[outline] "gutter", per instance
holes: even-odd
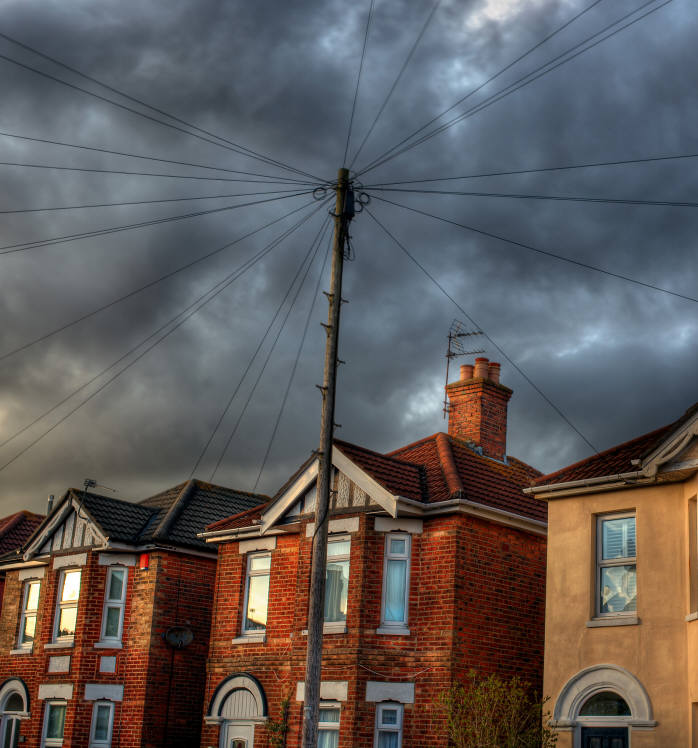
[[[654,482],[655,477],[648,477],[646,473],[642,470],[607,476],[597,477],[541,486],[535,486],[523,489],[523,493],[529,495],[534,495],[537,493],[556,493],[564,491],[566,492],[576,489],[601,486],[606,484],[613,485],[620,483],[634,482],[644,479],[644,482]]]

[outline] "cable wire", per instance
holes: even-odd
[[[140,99],[133,97],[46,54],[0,31],[0,37],[54,64],[75,74],[148,109],[171,119],[196,131],[194,132],[164,121],[133,108],[112,100],[106,97],[63,80],[57,77],[21,62],[5,55],[0,55],[1,59],[63,85],[101,100],[121,109],[180,132],[186,133],[198,139],[285,170],[295,172],[314,179],[320,178],[254,151],[214,133],[199,127],[165,111],[157,108]],[[204,133],[207,137],[197,134],[197,132]]]
[[[296,178],[236,170],[219,166],[214,166],[192,162],[183,161],[113,150],[104,148],[66,142],[22,135],[5,131],[0,131],[0,136],[32,142],[47,144],[105,154],[114,155],[176,165],[187,166],[196,168],[250,176],[265,177],[277,181],[287,181],[291,183],[300,183],[307,184],[307,182]]]
[[[100,236],[140,228],[202,216],[280,200],[292,198],[309,194],[309,190],[297,193],[234,205],[230,205],[217,208],[199,211],[124,225],[57,237],[9,245],[0,246],[0,255],[6,255],[41,247],[53,245],[96,236]]]
[[[342,164],[346,164],[349,147],[352,128],[355,112],[363,67],[367,43],[374,5],[374,0],[370,0],[370,6],[366,26],[356,85],[349,122],[345,149]]]
[[[214,469],[211,474],[209,481],[212,483],[219,468],[253,397],[289,318],[290,314],[293,309],[307,277],[320,245],[319,238],[322,228],[316,237],[298,270],[283,301],[285,301],[312,251],[312,256],[287,310],[281,325],[267,354],[250,392],[232,430],[229,435],[224,445]],[[234,398],[230,398],[223,415],[227,412]]]
[[[311,319],[319,293],[320,286],[331,251],[333,238],[330,234],[330,240],[316,284],[302,335],[299,344],[294,362],[274,425],[253,489],[255,493],[259,483],[271,451],[287,402],[308,332]]]
[[[503,193],[468,191],[430,190],[424,190],[404,188],[390,188],[374,187],[371,192],[378,191],[408,193],[424,195],[464,196],[487,197],[514,199],[560,201],[581,202],[638,206],[685,207],[694,208],[698,207],[698,202],[684,201],[666,201],[638,199],[580,196],[570,196],[515,193]]]
[[[617,273],[610,271],[567,257],[518,241],[437,215],[374,195],[376,199],[393,205],[467,230],[497,240],[580,267],[597,272],[638,285],[692,302],[698,303],[698,298],[688,296]]]
[[[398,74],[393,83],[366,134],[363,139],[350,164],[350,168],[352,168],[374,129],[397,86],[415,51],[442,0],[436,0],[423,25]],[[602,0],[595,0],[599,2]]]
[[[135,351],[168,327],[169,329],[134,358],[56,422],[11,458],[0,466],[0,472],[23,455],[102,391],[161,342],[167,338],[185,322],[265,256],[293,231],[314,215],[321,206],[285,232],[279,239],[275,240],[249,260],[218,283],[121,357],[74,391],[60,402],[0,444],[0,448],[8,443],[44,418],[119,363],[135,352]]]
[[[174,276],[205,260],[210,258],[269,227],[312,205],[315,201],[313,200],[285,214],[212,251],[169,272],[107,303],[24,344],[12,350],[0,355],[0,362],[45,340],[136,295],[141,292],[155,286],[161,282]]]
[[[401,150],[396,150],[399,146],[395,146],[382,157],[373,161],[356,175],[362,175],[382,165],[443,132],[463,120],[476,114],[576,58],[665,6],[673,0],[667,0],[626,24],[618,28],[573,54],[571,52],[630,17],[657,0],[647,0],[643,5],[618,19],[594,34],[515,81],[483,101],[429,132],[417,140],[406,145]],[[554,64],[553,63],[561,58],[566,58]]]
[[[508,355],[494,339],[487,333],[483,329],[446,290],[439,282],[416,258],[376,217],[370,209],[366,208],[369,215],[406,255],[437,287],[456,307],[469,321],[476,329],[481,331],[484,336],[530,385],[597,455],[598,451],[591,442],[572,422],[564,413],[532,380]]]

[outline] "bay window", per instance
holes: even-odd
[[[72,641],[75,635],[78,605],[80,590],[81,570],[62,570],[59,578],[58,591],[54,627],[54,641]]]
[[[242,633],[243,635],[258,634],[263,634],[266,630],[268,607],[269,585],[271,558],[270,554],[249,554],[247,560],[247,566]]]
[[[348,592],[350,557],[350,537],[345,537],[328,539],[327,548],[326,577],[324,619],[325,623],[340,623],[346,621]]]
[[[18,643],[18,647],[22,649],[31,649],[34,641],[35,635],[40,585],[40,581],[30,581],[25,584],[20,621]]]
[[[607,616],[632,613],[636,612],[637,583],[636,576],[636,527],[634,514],[617,514],[597,517],[597,616]]]
[[[388,533],[385,539],[385,555],[384,559],[381,626],[387,628],[404,629],[407,625],[408,615],[410,548],[411,539],[409,534],[404,533]]]

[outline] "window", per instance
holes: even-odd
[[[375,742],[375,748],[401,748],[402,740],[402,730],[403,708],[402,704],[392,703],[382,703],[377,705],[376,719]]]
[[[385,556],[383,575],[383,588],[381,625],[387,627],[404,628],[407,624],[409,589],[410,539],[409,534],[399,534],[391,533],[386,535]]]
[[[35,636],[36,624],[40,586],[40,581],[30,581],[25,585],[20,622],[18,642],[18,648],[28,649],[32,648]]]
[[[42,746],[48,747],[59,746],[63,746],[63,741],[66,711],[66,706],[65,702],[60,702],[50,701],[46,703],[44,716],[43,737]]]
[[[113,722],[114,703],[106,701],[96,701],[93,706],[92,721],[90,735],[90,748],[108,748],[111,744],[111,738]]]
[[[104,608],[103,609],[101,639],[120,643],[122,636],[125,602],[128,573],[126,568],[110,567],[107,574]]]
[[[324,622],[346,622],[347,598],[349,578],[350,539],[348,537],[328,539],[327,548],[326,579],[324,616]]]
[[[598,573],[597,614],[602,616],[632,613],[636,612],[636,536],[634,515],[600,516],[597,521],[597,561]]]
[[[249,554],[247,561],[247,567],[244,611],[242,631],[243,635],[256,634],[263,634],[266,630],[268,607],[269,581],[271,558],[270,554]]]
[[[318,734],[318,748],[337,748],[339,741],[339,733],[340,709],[338,705],[328,704],[321,704],[319,711]]]
[[[63,570],[60,575],[54,629],[54,640],[73,640],[76,626],[78,602],[80,590],[81,570]]]

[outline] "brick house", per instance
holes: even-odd
[[[0,619],[0,746],[96,748],[187,748],[198,744],[216,555],[196,534],[213,521],[255,505],[267,498],[190,480],[137,504],[75,489],[68,490],[19,552],[0,559],[0,568],[6,575],[5,602]]]
[[[22,510],[4,518],[0,518],[0,558],[21,548],[43,520],[45,516]],[[0,611],[2,610],[5,576],[4,572],[0,569]]]
[[[461,367],[461,379],[447,386],[450,408],[448,434],[438,433],[384,455],[343,441],[335,441],[332,457],[334,472],[329,527],[320,718],[320,748],[446,746],[445,719],[435,706],[438,695],[471,670],[520,676],[541,690],[543,658],[546,534],[546,506],[521,492],[541,473],[506,453],[507,402],[513,392],[499,383],[499,365],[479,358],[474,365]],[[287,747],[300,744],[311,548],[318,458],[312,456],[268,503],[210,525],[202,537],[218,546],[218,563],[206,686],[202,748],[258,748],[271,745],[267,726],[288,725]]]
[[[698,403],[676,421],[539,479],[528,493],[548,502],[549,520],[544,689],[551,698],[552,722],[558,733],[558,748],[629,748],[698,747],[698,486]]]

